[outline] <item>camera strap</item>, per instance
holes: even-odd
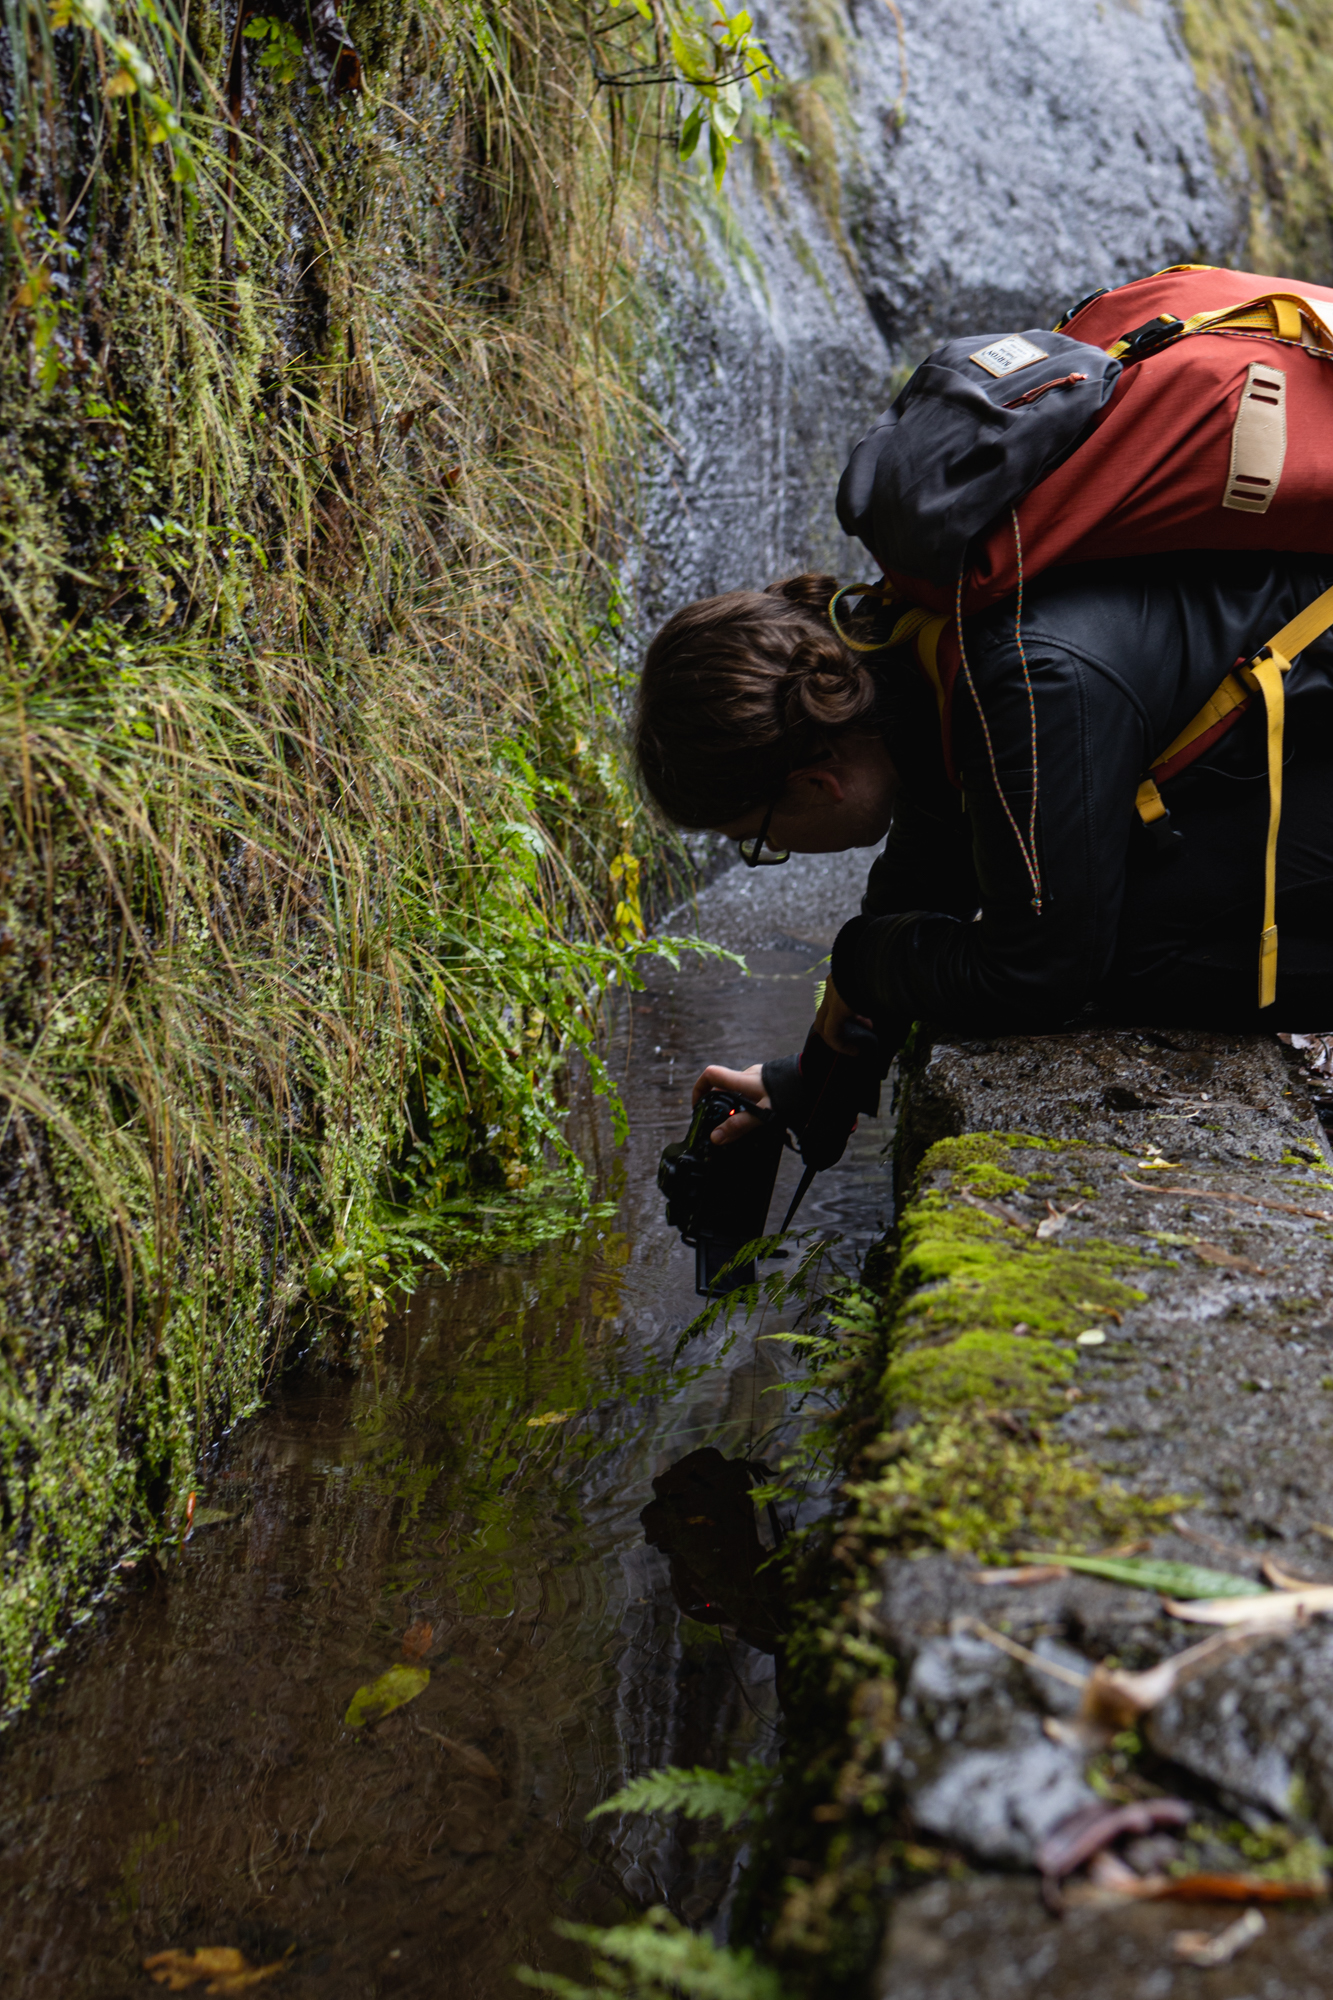
[[[785,1233],[790,1226],[794,1217],[818,1170],[814,1165],[806,1165],[781,1227],[781,1233]]]

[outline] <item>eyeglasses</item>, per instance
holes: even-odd
[[[757,835],[744,838],[738,841],[740,856],[747,867],[783,865],[790,857],[790,850],[782,849],[765,850],[765,845],[778,800],[774,799],[769,805],[760,830]]]

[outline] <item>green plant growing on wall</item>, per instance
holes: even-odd
[[[351,9],[358,94],[297,65],[288,36],[237,37],[232,12],[173,0],[11,7],[0,67],[12,114],[0,175],[4,317],[0,346],[0,1154],[8,1178],[0,1279],[3,1700],[22,1700],[31,1659],[124,1543],[179,1521],[202,1440],[255,1407],[297,1325],[371,1349],[412,1266],[473,1256],[489,1236],[557,1229],[586,1192],[563,1132],[561,1073],[575,1054],[606,1087],[597,1047],[598,991],[633,980],[645,930],[637,876],[647,845],[621,758],[613,604],[613,469],[645,421],[633,388],[640,141],[590,95],[579,17],[531,0]],[[236,45],[261,59],[232,93]]]
[[[271,73],[276,83],[291,84],[302,73],[304,54],[300,38],[288,22],[278,17],[254,16],[247,23],[242,31],[244,38],[266,44],[257,59],[260,68]]]
[[[594,1983],[591,1987],[557,1974],[519,1968],[516,1975],[524,1984],[559,1996],[559,2000],[603,2000],[610,1994],[630,1996],[630,2000],[782,2000],[783,1988],[777,1973],[759,1963],[748,1949],[732,1950],[715,1945],[710,1938],[690,1932],[664,1909],[654,1909],[638,1923],[604,1927],[557,1924],[557,1934],[586,1945],[591,1952]]]
[[[1242,254],[1253,268],[1329,284],[1333,279],[1333,157],[1327,138],[1328,101],[1333,84],[1333,7],[1328,0],[1304,0],[1299,7],[1282,0],[1185,0],[1180,11],[1181,30],[1196,71],[1218,165],[1244,190],[1246,239]]]
[[[687,162],[706,139],[707,167],[715,192],[721,191],[729,159],[745,133],[744,118],[747,107],[769,137],[796,138],[794,133],[759,110],[766,93],[781,79],[775,62],[754,31],[753,15],[743,8],[730,15],[721,0],[706,0],[698,7],[685,0],[612,0],[612,6],[631,6],[651,35],[651,55],[635,34],[615,49],[620,66],[612,69],[600,54],[593,58],[598,86],[613,92],[649,91],[668,105],[678,104],[681,112],[677,154]]]

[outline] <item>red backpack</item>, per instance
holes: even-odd
[[[855,450],[838,495],[842,524],[865,541],[886,572],[876,594],[903,607],[888,644],[911,641],[939,702],[946,764],[955,783],[951,735],[953,691],[963,659],[959,619],[1001,600],[1050,567],[1187,549],[1250,549],[1333,554],[1333,288],[1190,264],[1094,294],[1065,316],[1054,336],[1033,332],[950,342],[918,370],[890,412]],[[1293,657],[1333,624],[1332,589],[1276,634],[1247,665],[1227,674],[1205,707],[1153,761],[1137,793],[1137,811],[1149,829],[1167,819],[1159,788],[1211,747],[1260,694],[1267,709],[1270,803],[1258,1004],[1272,1004],[1276,980],[1275,861],[1281,802],[1283,679]],[[951,576],[907,572],[893,561],[896,550],[931,550],[919,529],[933,503],[942,521],[952,505],[966,523],[969,482],[987,509],[986,528],[968,538]],[[946,438],[939,467],[929,464],[921,439]],[[1034,484],[1024,477],[1044,457]]]

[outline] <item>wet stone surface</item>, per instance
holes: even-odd
[[[1075,1186],[1084,1205],[1068,1217],[1058,1243],[1110,1241],[1149,1261],[1131,1272],[1146,1301],[1103,1326],[1106,1341],[1080,1358],[1076,1383],[1082,1395],[1060,1427],[1110,1474],[1159,1494],[1178,1491],[1192,1503],[1192,1524],[1255,1557],[1272,1545],[1293,1565],[1333,1577],[1333,1546],[1312,1525],[1333,1521],[1333,1165],[1300,1078],[1273,1042],[1180,1034],[1034,1038],[957,1048],[939,1044],[908,1094],[902,1129],[908,1166],[946,1132],[993,1130],[1077,1141],[1071,1152],[1056,1150],[1004,1204],[1035,1227],[1051,1202],[1067,1208]],[[1207,1554],[1179,1538],[1158,1552],[1201,1562]]]
[[[1170,1031],[956,1042],[938,1038],[908,1081],[900,1114],[900,1186],[938,1139],[983,1131],[1029,1135],[1047,1143],[1003,1158],[1024,1181],[995,1195],[929,1163],[916,1195],[984,1208],[998,1238],[1032,1236],[1042,1218],[1068,1211],[1050,1240],[1064,1249],[1125,1253],[1117,1274],[1140,1295],[1120,1312],[1088,1312],[1086,1331],[1103,1336],[1078,1350],[1062,1416],[1045,1412],[1046,1433],[1156,1510],[1141,1551],[1231,1573],[1262,1587],[1264,1557],[1307,1580],[1332,1581],[1333,1431],[1333,1166],[1303,1075],[1272,1041]],[[1109,1772],[1072,1723],[1081,1690],[1007,1654],[978,1633],[978,1623],[1069,1673],[1150,1667],[1208,1634],[1165,1613],[1158,1594],[1071,1574],[1033,1583],[989,1584],[976,1558],[917,1552],[883,1564],[875,1631],[900,1664],[900,1723],[883,1763],[919,1837],[954,1859],[946,1875],[896,1901],[876,1985],[885,2000],[994,2000],[1039,1991],[1091,2000],[1160,2000],[1195,1994],[1297,2000],[1326,1992],[1333,1919],[1320,1904],[1266,1909],[1267,1930],[1231,1964],[1202,1972],[1173,1955],[1172,1934],[1188,1927],[1218,1933],[1244,1905],[1136,1901],[1079,1879],[1058,1918],[1045,1906],[1032,1871],[1035,1851],[1060,1818],[1092,1800],[1178,1795],[1192,1807],[1195,1866],[1244,1870],[1235,1837],[1276,1824],[1293,1837],[1333,1843],[1333,1625],[1319,1618],[1225,1654],[1141,1719],[1135,1752]],[[1149,1875],[1169,1866],[1181,1843],[1165,1837],[1118,1853]],[[928,1285],[903,1307],[915,1342],[928,1344]],[[920,1416],[907,1406],[888,1414],[897,1434]]]
[[[958,1882],[940,1882],[902,1898],[895,1910],[877,1983],[879,1993],[894,2000],[1030,2000],[1036,1993],[1078,2000],[1266,2000],[1325,2000],[1333,1941],[1333,1913],[1266,1912],[1266,1932],[1232,1964],[1205,1972],[1173,1962],[1172,1937],[1183,1928],[1221,1929],[1235,1912],[1173,1903],[1117,1903],[1114,1908],[1072,1907],[1057,1921],[1044,1910],[1028,1878],[978,1877]]]

